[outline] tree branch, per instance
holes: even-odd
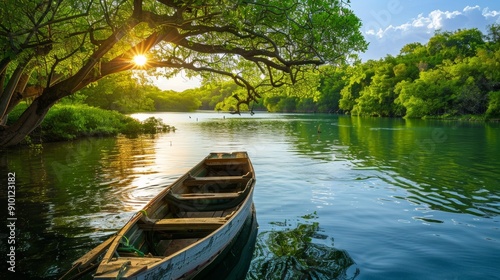
[[[18,65],[14,71],[0,97],[0,119],[4,118],[7,111],[8,106],[17,86],[23,75],[25,68],[31,59],[33,57],[29,57]]]

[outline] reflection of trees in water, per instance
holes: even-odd
[[[326,237],[318,233],[319,227],[319,223],[314,222],[310,223],[300,223],[294,228],[288,228],[278,231],[271,231],[263,232],[259,234],[253,260],[248,274],[247,279],[331,279],[355,279],[360,272],[358,268],[352,269],[348,269],[356,263],[345,250],[338,249],[322,244],[314,243],[314,239],[325,239]]]
[[[499,204],[498,177],[496,157],[499,153],[498,124],[488,123],[448,122],[450,121],[358,117],[312,114],[291,114],[279,119],[237,119],[209,122],[202,124],[207,132],[213,131],[222,135],[237,133],[238,137],[254,137],[257,132],[267,135],[278,135],[280,141],[283,139],[292,146],[290,150],[299,155],[326,163],[331,161],[342,162],[356,170],[360,170],[357,181],[365,181],[381,180],[380,185],[394,186],[405,190],[409,193],[404,196],[394,196],[390,199],[404,200],[421,206],[421,208],[454,213],[464,213],[481,217],[494,217],[500,215]],[[444,221],[419,219],[433,223],[441,223]],[[318,125],[322,130],[318,134]]]

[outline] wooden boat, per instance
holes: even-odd
[[[115,235],[73,263],[72,272],[66,274],[63,278],[77,271],[84,271],[102,255],[101,260],[94,275],[94,279],[190,279],[211,264],[240,232],[249,216],[253,214],[253,190],[255,183],[255,173],[247,152],[235,152],[231,153],[211,153],[188,172],[158,194]]]

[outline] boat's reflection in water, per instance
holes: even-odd
[[[255,247],[258,227],[255,210],[253,210],[245,222],[239,234],[230,244],[226,249],[219,254],[212,264],[203,270],[192,279],[201,280],[219,279],[234,280],[245,279],[252,260],[253,254]]]

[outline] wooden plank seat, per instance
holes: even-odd
[[[248,164],[248,161],[244,158],[239,158],[241,159],[236,158],[232,159],[224,158],[214,158],[212,159],[208,159],[205,161],[205,165],[210,166],[231,166],[244,165]]]
[[[214,183],[218,183],[222,184],[229,183],[246,183],[251,177],[252,176],[250,172],[247,173],[247,174],[239,176],[217,176],[199,177],[189,176],[183,183],[187,186],[196,186],[201,184]]]
[[[212,218],[203,218],[177,218],[161,219],[157,220],[153,223],[149,223],[139,224],[139,227],[144,230],[172,231],[195,230],[215,230],[227,222],[226,218],[220,217]]]
[[[194,200],[215,199],[232,199],[240,197],[242,192],[238,192],[236,193],[190,193],[176,194],[172,194],[172,196],[180,200]]]

